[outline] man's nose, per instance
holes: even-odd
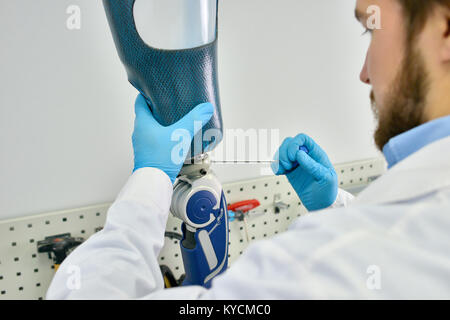
[[[360,74],[360,80],[364,83],[369,85],[371,84],[368,72],[367,63],[368,58],[368,54],[367,53],[363,67]]]

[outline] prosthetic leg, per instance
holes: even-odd
[[[183,238],[180,244],[186,275],[183,285],[199,285],[210,287],[212,278],[226,270],[228,263],[228,218],[226,201],[221,184],[211,169],[207,154],[203,154],[196,157],[194,164],[184,165],[177,183],[175,184],[171,207],[171,212],[183,221],[182,228]]]
[[[211,150],[221,141],[222,121],[218,86],[217,63],[217,20],[218,0],[193,0],[189,1],[175,0],[147,0],[150,9],[166,7],[172,12],[181,12],[180,16],[173,19],[160,19],[158,13],[148,19],[144,16],[144,21],[153,22],[158,18],[162,23],[146,28],[150,33],[151,46],[145,42],[136,28],[135,10],[141,8],[137,0],[102,0],[118,54],[126,69],[129,81],[146,99],[156,120],[162,125],[167,126],[175,123],[200,103],[209,102],[215,106],[215,112],[210,121],[202,128],[206,131],[212,128],[220,133],[214,141],[203,138],[203,133],[199,132],[193,141],[200,141],[200,146],[192,144],[187,159],[194,159],[193,164],[187,164],[182,168],[180,176],[175,186],[171,208],[172,213],[183,221],[183,238],[180,244],[186,275],[184,284],[210,286],[212,278],[226,269],[228,260],[228,224],[227,207],[221,184],[211,170],[206,152]],[[185,23],[173,29],[179,34],[169,32],[172,24],[181,22]],[[179,39],[167,47],[163,47],[167,39]],[[195,24],[203,26],[213,26],[213,28],[192,28]],[[165,20],[169,21],[169,25],[164,25]]]

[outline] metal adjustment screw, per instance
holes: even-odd
[[[288,204],[287,204],[282,201],[281,200],[281,193],[280,195],[279,193],[274,195],[274,212],[275,214],[279,214],[282,210],[285,210],[289,208]]]

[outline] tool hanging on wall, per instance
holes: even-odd
[[[84,238],[78,237],[71,237],[71,233],[66,233],[64,234],[56,235],[47,237],[43,240],[37,242],[37,248],[39,253],[48,253],[48,257],[54,261],[54,267],[56,272],[60,265],[72,250],[79,245],[84,242]]]
[[[160,265],[160,269],[163,276],[165,289],[166,288],[171,288],[181,286],[185,278],[185,274],[181,275],[180,279],[176,279],[173,273],[170,268],[166,265]]]
[[[247,242],[249,242],[248,230],[246,218],[250,215],[250,211],[260,206],[260,202],[256,199],[252,199],[250,200],[246,200],[231,204],[229,204],[227,208],[228,212],[229,219],[230,223],[236,219],[239,221],[243,221],[245,230],[246,238]],[[261,215],[257,211],[256,215]]]
[[[175,277],[175,276],[170,268],[166,265],[160,265],[160,269],[163,277],[164,283],[165,288],[169,288],[181,286],[186,276],[185,274],[182,274],[178,280]],[[183,237],[183,235],[175,232],[167,231],[165,233],[165,237],[170,238],[168,239],[182,241]]]

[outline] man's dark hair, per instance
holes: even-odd
[[[432,12],[436,5],[438,5],[450,8],[450,0],[396,0],[402,5],[406,20],[408,33],[407,34],[407,43],[411,44],[415,39],[416,36],[420,34],[424,27],[426,23],[428,18]]]

